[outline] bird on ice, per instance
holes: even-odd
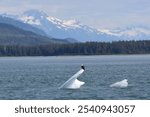
[[[75,89],[79,88],[86,83],[83,82],[78,80],[78,77],[85,71],[85,67],[82,63],[81,68],[81,69],[70,78],[62,85],[58,88],[62,88]]]

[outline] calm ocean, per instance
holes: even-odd
[[[109,55],[103,56],[70,56],[36,57],[0,57],[0,99],[19,99],[23,100],[30,99],[35,100],[40,99],[44,100],[55,99],[97,99],[95,100],[105,99],[150,99],[150,55]],[[85,83],[81,88],[77,89],[59,89],[59,87],[75,73],[80,70],[81,63],[85,65],[86,70],[78,79],[85,82]],[[118,88],[110,87],[110,85],[114,83],[124,79],[128,79],[128,87],[124,88]]]

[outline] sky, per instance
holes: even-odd
[[[64,20],[73,19],[75,19],[83,24],[84,24],[100,29],[108,29],[123,28],[135,26],[143,26],[150,27],[150,0],[0,0],[0,13],[17,14],[23,13],[24,11],[32,9],[36,9],[42,11],[46,13],[50,16],[56,17]]]

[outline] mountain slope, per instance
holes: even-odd
[[[24,24],[30,25],[31,26],[35,28],[43,31],[45,33],[42,33],[43,35],[56,38],[65,39],[69,40],[69,42],[76,42],[76,40],[81,41],[79,42],[94,41],[102,41],[106,42],[122,40],[150,40],[150,28],[140,27],[132,27],[123,29],[123,28],[111,30],[107,29],[96,29],[82,24],[78,21],[74,20],[61,20],[57,18],[49,16],[45,13],[43,11],[33,10],[29,10],[18,16],[7,16],[18,20]]]
[[[20,21],[16,20],[17,19],[16,16],[3,14],[4,15],[0,15],[0,23],[10,24],[14,26],[22,29],[27,31],[31,31],[37,34],[44,35],[42,36],[46,35],[44,31],[41,30],[30,25],[26,23],[24,23]]]
[[[115,37],[117,36],[109,35],[102,33],[95,29],[82,24],[74,20],[60,20],[60,19],[49,16],[43,12],[41,11],[42,12],[35,10],[30,10],[25,12],[21,15],[20,15],[18,19],[23,22],[31,25],[38,28],[43,30],[47,35],[57,38],[71,38],[76,39],[80,41],[111,41],[117,38]]]
[[[150,40],[150,28],[141,26],[136,26],[138,27],[130,27],[123,29],[108,30],[98,30],[106,34],[111,35],[117,36],[119,38],[123,40]]]
[[[50,39],[46,37],[39,35],[36,34],[30,31],[26,31],[24,30],[9,24],[0,23],[0,45],[42,45],[52,43],[66,43],[68,42],[64,40],[54,39]]]

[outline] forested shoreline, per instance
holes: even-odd
[[[148,40],[145,40],[141,41],[126,41],[108,42],[89,42],[81,43],[63,44],[58,44],[56,43],[44,45],[33,46],[7,45],[0,45],[0,56],[49,56],[68,55],[100,55],[125,54],[150,54],[150,41]]]

